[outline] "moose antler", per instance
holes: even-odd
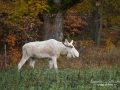
[[[69,46],[65,44],[62,42],[64,46],[65,45],[67,47],[73,48],[73,46]]]

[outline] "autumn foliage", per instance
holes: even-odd
[[[15,63],[16,63],[20,60],[21,56],[21,49],[22,45],[28,42],[33,41],[37,41],[44,40],[44,24],[42,20],[40,19],[39,14],[42,15],[43,12],[49,12],[50,14],[55,10],[53,9],[57,10],[58,9],[54,7],[50,7],[45,1],[46,0],[1,0],[0,3],[0,37],[1,51],[3,54],[3,48],[6,43],[7,47],[7,53],[9,57],[10,62]],[[95,47],[95,27],[96,21],[100,22],[99,18],[97,21],[95,18],[96,13],[95,10],[95,4],[94,0],[85,0],[81,3],[79,3],[73,7],[69,8],[66,12],[63,12],[63,26],[64,38],[66,38],[69,40],[74,39],[76,42],[76,46],[79,51],[80,48],[80,42],[83,41],[83,50],[90,48]],[[120,11],[120,7],[119,9],[120,4],[119,0],[105,0],[104,11],[103,22],[103,26],[101,40],[101,47],[100,47],[103,51],[107,51],[116,50],[117,47],[120,47],[120,17],[119,13]],[[97,0],[99,4],[98,9],[98,16],[100,15],[100,11],[101,1]],[[51,20],[54,20],[53,16],[52,18],[51,16]],[[61,7],[59,5],[55,5],[53,6],[57,6]],[[85,60],[86,58],[89,60],[87,57],[86,55]],[[65,2],[68,0],[64,0]],[[89,51],[88,49],[88,53],[89,55]],[[87,59],[86,62],[88,62]]]

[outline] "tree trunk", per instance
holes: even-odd
[[[44,22],[44,40],[46,40],[50,38],[52,38],[52,34],[50,24],[50,17],[49,13],[45,13],[43,14]]]
[[[60,12],[58,12],[55,18],[54,25],[54,39],[61,41],[62,41],[63,37],[63,22],[62,13]]]
[[[95,6],[96,12],[95,19],[96,17],[95,21],[96,19],[96,24],[95,27],[96,25],[95,36],[95,43],[97,46],[97,41],[99,28],[98,19],[98,6]]]
[[[95,40],[95,11],[93,11],[95,10],[91,11],[90,16],[87,17],[87,19],[88,21],[87,20],[88,24],[89,32],[92,39],[93,40]]]
[[[101,15],[100,19],[100,28],[98,32],[97,45],[98,46],[100,46],[101,35],[102,31],[102,24],[103,16],[103,12],[104,0],[102,0],[101,13],[100,17]]]
[[[44,32],[45,36],[44,34],[44,40],[51,39],[55,39],[61,41],[62,41],[63,37],[63,29],[62,31],[63,27],[63,23],[62,25],[63,21],[62,14],[61,12],[58,12],[55,17],[56,18],[51,17],[48,13],[44,13]]]
[[[63,29],[62,31],[63,27],[63,21],[62,12],[66,12],[65,11],[79,3],[80,3],[84,0],[67,0],[69,1],[65,0],[46,0],[47,4],[48,2],[49,7],[52,7],[49,9],[49,13],[51,14],[45,13],[44,13],[45,15],[43,16],[44,20],[44,35],[45,33],[44,38],[45,40],[48,39],[52,38],[57,40],[62,41],[63,37]]]
[[[95,40],[95,11],[92,11],[91,15],[93,16],[91,17],[90,18],[90,34],[93,40]]]

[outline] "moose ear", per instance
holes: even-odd
[[[69,43],[67,39],[66,38],[64,43],[67,45],[69,45]]]
[[[73,40],[69,43],[72,44],[73,44]]]

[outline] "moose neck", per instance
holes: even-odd
[[[60,51],[61,55],[66,55],[68,53],[66,49],[68,48],[61,42],[60,43],[60,49],[61,53]]]

